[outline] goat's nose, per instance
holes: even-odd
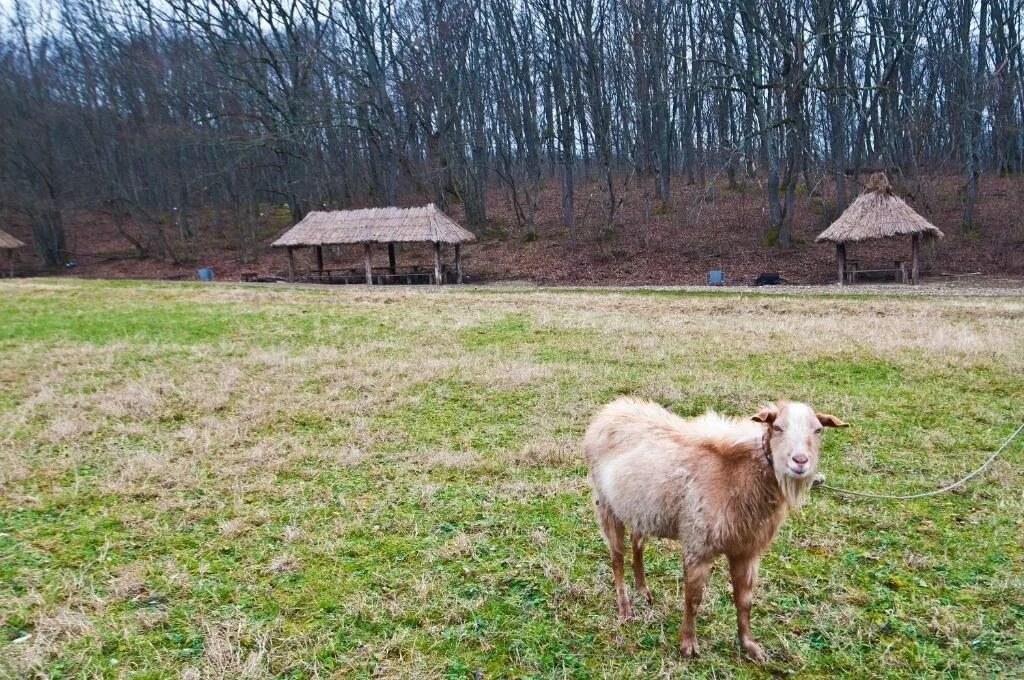
[[[808,461],[808,457],[803,454],[797,454],[792,457],[793,462],[799,465],[805,465]]]

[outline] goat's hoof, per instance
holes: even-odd
[[[699,649],[696,640],[683,640],[680,644],[680,653],[685,658],[695,658],[699,656]]]
[[[767,656],[759,644],[751,640],[750,641],[740,642],[744,652],[750,660],[760,663],[767,661]]]
[[[633,611],[630,603],[627,601],[623,603],[621,601],[619,604],[619,617],[621,621],[627,621],[633,617]]]
[[[648,606],[653,605],[654,600],[653,595],[650,590],[645,588],[645,589],[641,591],[641,594]]]

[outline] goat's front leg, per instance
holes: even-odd
[[[688,555],[685,561],[685,589],[684,618],[680,634],[680,652],[685,657],[697,657],[699,652],[695,634],[696,615],[702,601],[711,565],[711,560],[706,558],[691,559]]]
[[[731,579],[733,586],[733,598],[737,614],[737,625],[739,642],[743,650],[750,659],[759,662],[764,662],[767,658],[763,650],[753,637],[750,624],[750,615],[753,593],[757,577],[759,562],[759,558],[750,556],[734,557],[729,557]]]

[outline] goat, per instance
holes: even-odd
[[[699,655],[694,626],[713,558],[724,554],[729,561],[740,646],[751,659],[762,662],[766,657],[750,630],[750,609],[760,558],[771,544],[789,509],[803,505],[815,477],[824,427],[848,427],[833,415],[817,413],[807,404],[784,401],[764,409],[750,419],[726,418],[712,412],[686,421],[654,403],[622,397],[603,408],[593,419],[585,434],[584,445],[598,524],[610,551],[619,615],[625,619],[633,615],[624,580],[624,531],[627,524],[631,531],[632,561],[636,589],[650,605],[653,600],[646,583],[643,560],[644,542],[649,537],[677,539],[683,544],[685,576],[685,615],[680,634],[680,651],[685,658]]]

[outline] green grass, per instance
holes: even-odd
[[[1013,676],[1024,666],[1023,440],[963,492],[907,503],[862,502],[816,490],[809,505],[788,520],[764,562],[752,620],[771,661],[761,666],[744,661],[734,643],[734,617],[725,570],[717,566],[697,625],[704,656],[684,662],[676,651],[683,591],[677,546],[661,540],[647,548],[653,608],[635,601],[636,620],[617,622],[609,561],[592,516],[579,440],[592,412],[619,393],[648,397],[685,416],[711,408],[742,415],[777,397],[807,400],[853,424],[827,437],[822,466],[832,484],[876,492],[910,492],[939,486],[971,470],[1024,419],[1024,299],[587,291],[291,289],[144,283],[37,280],[0,285],[0,675],[66,677],[453,677],[526,677]]]

